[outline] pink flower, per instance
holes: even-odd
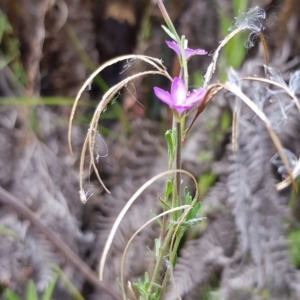
[[[195,49],[186,48],[185,51],[185,55],[187,60],[193,56],[196,55],[205,55],[208,53],[204,50],[202,49]],[[179,45],[174,41],[166,41],[167,46],[175,51],[180,58],[181,56],[181,51]]]
[[[186,110],[192,107],[196,103],[200,102],[203,98],[205,94],[205,89],[201,88],[195,90],[187,93],[184,82],[180,78],[176,77],[172,80],[171,90],[171,94],[164,90],[154,86],[154,92],[157,97],[158,98],[172,109],[175,109],[178,113],[180,115]]]

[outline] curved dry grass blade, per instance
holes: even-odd
[[[286,86],[280,84],[275,81],[274,81],[267,79],[263,78],[249,77],[244,77],[240,79],[243,80],[249,80],[262,82],[271,84],[272,85],[276,86],[284,90],[287,94],[294,102],[298,110],[300,114],[300,104],[297,99],[295,95],[292,93],[290,91]]]
[[[172,249],[173,248],[176,236],[176,234],[182,222],[183,222],[191,207],[195,204],[193,200],[192,206],[191,204],[188,210],[187,208],[184,213],[180,216],[178,223],[174,231],[170,244],[170,248],[169,252],[171,253]],[[171,258],[171,256],[169,256],[170,275],[175,291],[177,295],[178,299],[182,299],[180,295],[178,290],[173,272],[173,268]],[[196,201],[196,198],[195,199]]]
[[[90,126],[84,142],[80,158],[79,182],[80,188],[80,194],[84,200],[83,181],[83,177],[84,161],[87,150],[89,147],[90,161],[90,166],[92,166],[100,183],[107,192],[110,193],[106,187],[101,179],[94,160],[94,155],[93,151],[94,149],[95,139],[97,132],[97,127],[101,114],[106,107],[120,89],[127,84],[132,80],[141,76],[153,74],[162,75],[172,80],[169,74],[165,71],[145,71],[128,77],[123,80],[119,83],[109,89],[103,96],[96,109],[90,124]]]
[[[206,92],[200,104],[195,108],[197,111],[191,123],[188,128],[185,132],[184,136],[182,138],[183,142],[185,140],[193,125],[198,117],[202,112],[205,108],[206,106],[209,102],[217,93],[223,89],[224,88],[220,85],[216,84],[207,88]],[[194,112],[194,109],[193,110]]]
[[[265,64],[268,65],[269,63],[269,57],[267,45],[264,35],[263,36],[262,32],[259,32],[260,39],[263,47],[264,54],[265,60]]]
[[[166,211],[154,217],[141,226],[132,236],[128,242],[124,250],[122,257],[121,263],[121,267],[120,272],[121,270],[120,280],[122,288],[122,292],[123,298],[124,300],[128,299],[126,297],[124,286],[124,263],[126,254],[129,247],[131,243],[138,233],[142,231],[145,227],[154,221],[163,216],[182,209],[190,208],[192,206],[188,205],[184,205],[177,207]]]
[[[97,167],[95,163],[93,151],[95,142],[93,142],[93,144],[90,142],[89,143],[90,147],[89,148],[91,160],[90,158],[90,170],[92,166],[94,171],[96,175],[96,176],[100,183],[102,185],[106,192],[110,194],[110,192],[106,187],[103,182],[98,171]],[[95,136],[97,134],[96,130],[95,132]],[[95,137],[94,136],[93,141],[95,141]],[[90,140],[91,140],[90,138],[89,142]]]
[[[144,190],[157,180],[162,177],[169,174],[176,173],[181,173],[186,174],[192,178],[195,184],[195,185],[197,189],[197,182],[193,175],[189,172],[184,170],[170,170],[161,173],[153,177],[140,187],[128,201],[118,216],[111,230],[105,245],[102,256],[100,261],[99,272],[99,278],[101,282],[103,279],[103,273],[106,260],[108,252],[110,248],[112,241],[119,226],[126,213],[131,206],[134,202],[141,194]]]
[[[237,127],[238,121],[238,112],[236,111],[233,112],[232,130],[232,151],[237,151],[238,147],[237,141],[238,137],[238,125]]]
[[[132,54],[130,55],[126,55],[115,58],[110,60],[106,62],[94,71],[88,78],[84,83],[80,89],[75,99],[71,112],[69,120],[68,137],[68,142],[71,155],[73,155],[73,152],[71,143],[72,123],[75,113],[78,102],[82,94],[86,89],[88,85],[90,85],[93,80],[101,71],[107,67],[112,65],[118,62],[131,59],[136,60],[141,60],[151,65],[161,72],[165,71],[166,73],[166,69],[162,63],[161,60],[151,57],[142,55],[136,55]]]
[[[205,79],[205,81],[203,86],[205,89],[208,85],[214,73],[216,68],[216,64],[221,50],[228,42],[231,39],[237,34],[240,32],[245,30],[247,28],[241,27],[239,27],[233,31],[224,38],[220,43],[213,56],[211,64],[210,64],[204,77]]]
[[[229,91],[239,97],[254,113],[264,122],[267,129],[276,149],[277,149],[279,155],[287,171],[288,175],[294,186],[295,188],[295,182],[293,178],[292,172],[288,163],[287,157],[286,156],[283,150],[283,147],[279,139],[273,129],[268,119],[264,113],[243,93],[242,93],[240,89],[234,85],[223,85],[224,89],[228,90]]]
[[[131,299],[136,300],[138,300],[136,297],[130,281],[128,281],[128,284],[127,284],[130,295],[131,293]],[[129,299],[130,299],[130,298],[126,298]]]
[[[120,89],[126,85],[132,80],[139,77],[152,74],[153,75],[162,75],[166,77],[171,80],[172,80],[171,76],[165,71],[145,71],[140,73],[132,75],[122,80],[122,81],[111,88],[104,94],[96,109],[90,124],[91,124],[90,128],[92,128],[96,130],[94,134],[94,136],[96,135],[97,131],[97,125],[101,114],[106,107],[108,103],[112,100],[115,95]],[[93,141],[94,139],[90,140]]]
[[[86,150],[88,143],[88,133],[84,141],[83,147],[81,153],[79,165],[79,187],[80,201],[81,199],[82,203],[86,203],[87,201],[85,193],[83,187],[83,176],[84,162],[85,158]]]
[[[287,177],[286,179],[277,184],[276,183],[276,188],[277,190],[281,190],[289,186],[292,182],[290,178],[291,177]],[[298,162],[295,168],[293,169],[292,174],[292,175],[295,180],[296,178],[299,174],[300,170],[300,158],[299,158]]]
[[[215,71],[218,58],[221,50],[228,42],[231,39],[236,35],[241,32],[245,30],[253,31],[254,30],[250,27],[244,26],[237,28],[225,37],[220,43],[213,56],[211,64],[210,64],[204,77],[205,81],[203,86],[205,89],[208,85]],[[266,43],[265,39],[263,35],[260,31],[257,31],[259,35],[263,45],[264,51],[265,59],[268,65],[268,55]]]

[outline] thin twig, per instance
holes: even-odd
[[[176,157],[176,164],[175,169],[179,170],[180,168],[181,170],[181,150],[182,146],[181,135],[181,122],[177,122],[176,125],[177,142]],[[175,174],[176,190],[177,197],[176,202],[176,206],[177,206],[181,205],[180,201],[181,193],[181,175],[179,172]]]

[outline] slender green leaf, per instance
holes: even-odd
[[[228,34],[228,29],[230,26],[232,22],[231,19],[229,19],[221,10],[219,14],[220,19],[220,23],[221,31],[224,36]]]
[[[201,207],[201,203],[199,202],[197,202],[194,207],[190,210],[186,216],[185,221],[188,221],[195,218]]]
[[[300,266],[300,231],[298,230],[291,230],[288,235],[289,247],[289,251],[291,263],[297,268],[299,268]]]
[[[241,13],[246,11],[248,6],[248,0],[232,0],[233,9],[235,16],[239,16]]]
[[[170,195],[173,189],[173,185],[171,181],[169,179],[166,184],[165,196],[167,199]]]
[[[171,209],[171,206],[167,203],[160,197],[159,198],[160,202],[168,209]]]
[[[200,191],[203,196],[210,188],[214,183],[216,181],[217,177],[215,174],[211,173],[205,173],[201,175],[198,181]]]
[[[231,115],[228,111],[224,111],[221,116],[220,125],[221,131],[223,132],[227,131],[230,126],[231,126],[232,120]]]
[[[184,195],[185,203],[186,205],[190,205],[192,202],[192,197],[189,192],[188,189],[188,187],[185,187],[184,190]]]
[[[33,280],[30,279],[28,283],[27,282],[26,295],[26,300],[38,300],[38,296],[35,285],[33,281]]]
[[[80,293],[69,279],[64,273],[58,266],[54,265],[53,268],[57,273],[58,274],[60,279],[66,290],[67,291],[72,295],[75,300],[85,300],[83,296]]]
[[[173,160],[174,158],[175,151],[175,147],[173,135],[174,130],[167,130],[165,134],[165,137],[167,142],[168,150],[168,154],[169,162]]]
[[[174,40],[175,41],[176,41],[176,37],[175,36],[166,26],[162,25],[161,26],[168,36]]]
[[[161,240],[159,239],[155,239],[155,255],[157,259],[159,255],[161,250]]]
[[[158,219],[160,218],[156,219],[156,221],[161,228],[162,226],[162,224],[160,219]],[[157,215],[151,208],[151,213],[152,217],[156,217]],[[164,202],[161,200],[160,200],[160,201]]]
[[[0,235],[5,235],[3,236],[11,237],[15,238],[16,237],[16,233],[7,227],[3,225],[0,225]]]
[[[177,253],[174,253],[173,259],[172,262],[172,266],[175,267],[177,262],[178,257]]]
[[[42,296],[42,300],[51,300],[51,297],[56,284],[58,279],[58,274],[55,274],[48,286],[45,290]]]
[[[21,300],[21,298],[16,294],[12,291],[8,289],[4,292],[4,295],[6,299],[7,300]]]

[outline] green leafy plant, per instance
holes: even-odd
[[[17,87],[21,88],[25,85],[26,81],[26,77],[24,69],[20,59],[20,52],[19,41],[13,35],[13,30],[6,15],[0,11],[0,70],[8,65],[11,69],[15,79],[14,83]]]
[[[157,299],[161,291],[161,286],[159,285],[155,285],[156,291],[151,293],[149,296],[149,292],[150,282],[149,276],[147,272],[145,272],[144,276],[144,280],[140,279],[138,279],[138,282],[133,284],[133,286],[138,292],[140,296],[140,298],[138,299],[142,300],[146,299],[153,300]]]
[[[289,243],[289,249],[290,259],[293,265],[299,269],[300,267],[300,230],[293,230],[289,233],[288,237]]]
[[[24,299],[23,300],[38,300],[38,294],[34,283],[33,280],[29,280],[27,284],[26,291],[26,295]],[[40,298],[42,300],[51,300],[51,298],[53,291],[58,279],[58,275],[56,274],[46,288]],[[4,292],[4,296],[6,300],[21,300],[23,299],[11,290],[7,288]]]
[[[78,300],[84,300],[83,296],[80,293],[76,288],[70,281],[63,272],[58,266],[54,265],[53,267],[54,273],[53,277],[46,288],[39,297],[34,281],[30,279],[28,282],[26,287],[25,298],[23,299],[13,291],[9,289],[5,289],[3,292],[3,296],[5,297],[5,300],[51,300],[54,289],[59,279],[66,291],[75,299]]]
[[[151,69],[128,77],[109,89],[99,103],[91,120],[82,151],[80,167],[80,199],[84,204],[87,200],[87,194],[83,187],[84,171],[87,156],[91,159],[88,163],[89,169],[93,169],[104,189],[110,193],[101,178],[95,165],[94,148],[97,132],[99,119],[117,93],[132,80],[147,75],[160,75],[170,80],[171,87],[170,91],[154,86],[154,93],[159,100],[166,104],[173,116],[172,128],[167,131],[165,135],[168,152],[168,170],[156,175],[150,179],[137,190],[127,202],[116,219],[109,234],[100,260],[99,277],[102,281],[107,255],[117,230],[122,220],[129,209],[145,189],[162,177],[166,177],[165,191],[158,198],[162,206],[162,212],[158,214],[152,213],[153,217],[140,227],[132,236],[126,246],[122,256],[120,276],[120,288],[124,300],[128,299],[127,292],[124,286],[124,263],[127,251],[133,239],[149,224],[155,220],[159,223],[161,231],[160,237],[155,239],[154,260],[155,260],[152,274],[145,273],[144,278],[140,279],[133,285],[140,299],[151,300],[162,299],[168,282],[174,282],[173,269],[176,265],[179,246],[187,229],[200,223],[204,218],[199,217],[201,205],[199,201],[199,194],[206,192],[216,179],[212,173],[203,174],[197,182],[193,175],[181,168],[181,159],[182,145],[195,121],[201,113],[204,113],[208,103],[221,91],[228,91],[243,101],[265,125],[284,165],[287,169],[289,183],[293,182],[295,174],[290,170],[287,159],[280,141],[265,114],[254,102],[243,93],[239,83],[243,79],[229,78],[225,84],[211,82],[219,61],[220,52],[224,47],[229,46],[226,59],[229,64],[238,67],[241,63],[245,53],[242,49],[240,54],[232,55],[232,51],[240,51],[244,46],[242,39],[232,42],[234,38],[244,31],[250,32],[247,42],[251,46],[253,35],[258,35],[264,44],[264,39],[261,33],[265,12],[257,6],[243,13],[236,19],[231,31],[220,43],[213,55],[212,60],[203,79],[195,77],[203,86],[191,91],[188,90],[189,84],[188,61],[192,56],[208,54],[204,49],[191,49],[185,36],[179,36],[166,10],[162,0],[157,0],[157,4],[166,23],[162,27],[171,40],[166,42],[167,46],[176,53],[180,67],[179,76],[173,78],[168,72],[160,59],[146,56],[131,54],[116,58],[105,63],[96,70],[85,82],[78,93],[71,113],[68,136],[71,153],[72,153],[71,140],[72,123],[77,105],[83,92],[100,71],[117,62],[140,60],[149,65]],[[268,80],[249,77],[244,80],[256,80],[270,84],[286,91],[300,111],[300,106],[294,93],[283,83],[279,83],[272,79]],[[195,192],[192,196],[182,182],[183,173],[192,179],[195,186]],[[231,117],[224,112],[220,121],[220,129],[223,134],[227,131]],[[246,1],[233,1],[235,12],[246,7]],[[237,110],[233,117],[233,133],[232,144],[235,145],[236,141],[235,126],[238,115]],[[185,127],[187,115],[195,111],[194,117],[188,128]],[[236,43],[231,47],[229,42]],[[223,27],[226,22],[224,17]],[[216,143],[220,141],[218,137]],[[157,220],[162,217],[162,221]],[[203,190],[199,192],[199,188]]]

